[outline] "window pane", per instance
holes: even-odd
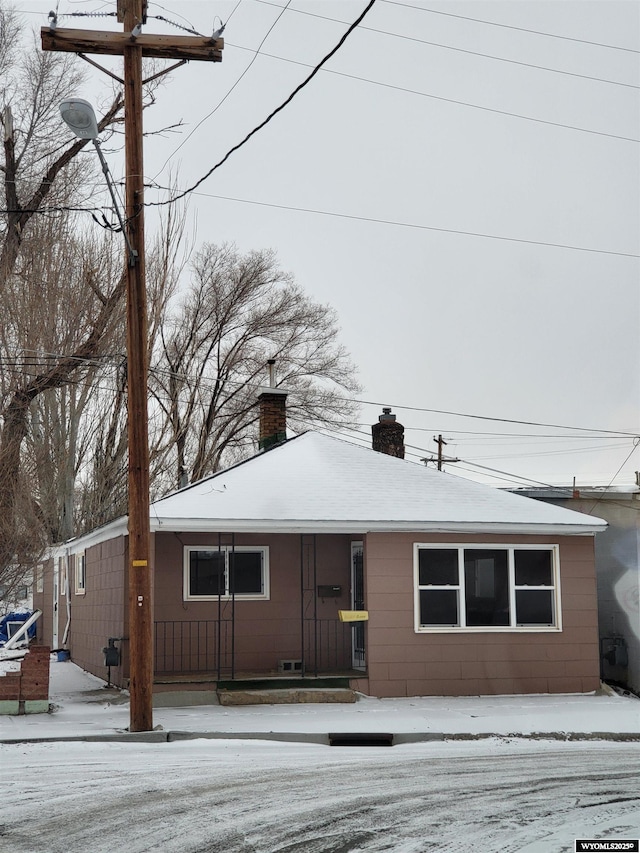
[[[420,625],[450,625],[454,626],[459,624],[458,615],[458,590],[420,590]]]
[[[458,574],[458,550],[423,549],[419,549],[419,585],[458,585],[459,581]]]
[[[544,585],[553,586],[552,557],[552,552],[543,550],[516,550],[514,554],[515,558],[515,586],[525,585],[536,586]]]
[[[507,550],[476,549],[464,551],[466,598],[466,625],[471,626],[500,626],[509,625],[508,557]]]
[[[241,594],[252,594],[261,595],[263,591],[262,551],[249,552],[239,551],[234,552],[230,551],[228,555],[229,559],[229,583],[230,593]]]
[[[553,590],[516,590],[516,618],[517,624],[536,625],[551,625],[555,624],[553,609]]]
[[[190,551],[190,595],[212,596],[225,593],[224,567],[225,565],[224,552],[218,551]]]

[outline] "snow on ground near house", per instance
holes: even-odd
[[[640,743],[534,741],[502,737],[473,741],[446,741],[397,745],[391,748],[341,747],[264,740],[202,739],[164,743],[98,742],[0,743],[0,849],[21,853],[115,853],[349,853],[571,853],[576,838],[617,840],[640,838]],[[558,696],[489,697],[376,700],[368,698],[347,706],[298,705],[231,708],[208,706],[155,710],[153,721],[166,729],[203,732],[338,731],[407,732],[640,731],[640,701],[629,696]],[[0,718],[0,739],[109,733],[127,726],[129,710],[126,698],[71,663],[52,661],[52,701],[58,706],[54,714]]]
[[[353,705],[283,705],[228,707],[215,705],[154,709],[154,724],[171,731],[236,733],[247,732],[307,732],[312,733],[349,732],[511,734],[528,734],[538,732],[581,732],[640,733],[640,700],[632,696],[580,694],[477,697],[425,697],[394,699],[361,698]],[[73,663],[52,659],[50,697],[57,710],[47,715],[0,716],[0,739],[29,739],[110,733],[126,729],[129,724],[129,706],[126,695],[105,687],[105,682],[83,671]]]

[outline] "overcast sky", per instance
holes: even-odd
[[[639,162],[640,14],[639,2],[520,2],[380,0],[326,66],[291,103],[188,197],[198,241],[233,241],[243,250],[271,248],[312,298],[333,305],[363,385],[361,431],[351,438],[365,444],[382,405],[391,406],[406,428],[407,457],[415,460],[435,454],[434,436],[441,433],[448,442],[446,453],[464,460],[445,469],[498,485],[525,483],[631,485],[640,461],[632,436],[640,434]],[[182,34],[158,15],[207,35],[225,20],[223,63],[193,62],[177,70],[157,94],[157,105],[145,114],[145,132],[182,120],[182,132],[145,138],[145,173],[163,187],[174,177],[180,189],[190,187],[281,103],[331,49],[367,5],[367,0],[165,0],[150,4],[146,32]],[[121,29],[114,18],[64,17],[65,12],[114,12],[115,2],[58,0],[59,27]],[[35,28],[43,25],[56,0],[15,0]],[[103,76],[77,95],[105,104],[111,82]],[[478,465],[515,475],[499,478]],[[147,203],[165,196],[149,188]],[[527,422],[553,425],[543,430]]]

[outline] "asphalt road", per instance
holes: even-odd
[[[203,740],[150,745],[81,743],[0,745],[0,853],[141,853],[148,850],[169,853],[323,853],[458,851],[462,853],[557,853],[574,850],[574,838],[626,839],[640,837],[640,744],[591,743],[587,744],[503,741],[409,745],[390,748],[335,748],[296,744]]]

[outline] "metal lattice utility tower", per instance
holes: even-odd
[[[41,29],[42,50],[73,52],[85,59],[84,54],[121,55],[124,60],[123,80],[125,116],[125,165],[126,169],[125,206],[126,237],[135,254],[127,253],[127,317],[129,485],[129,540],[128,573],[130,696],[130,731],[150,731],[153,727],[152,701],[153,679],[153,616],[149,497],[148,405],[147,388],[147,314],[145,276],[142,94],[142,57],[176,59],[180,65],[189,60],[222,61],[223,40],[214,37],[149,35],[140,33],[146,21],[146,0],[117,0],[118,21],[123,24],[123,33],[56,28],[55,15],[49,26]]]

